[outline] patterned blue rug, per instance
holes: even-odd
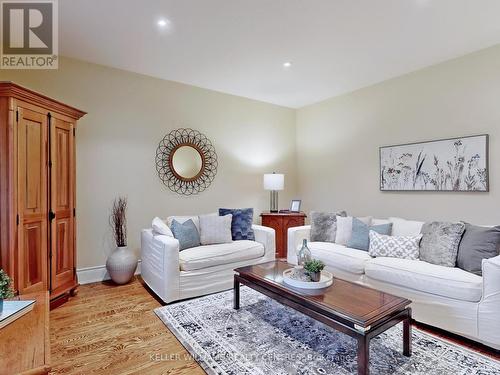
[[[350,337],[332,329],[247,287],[241,287],[241,308],[237,311],[232,308],[233,291],[228,291],[158,308],[154,311],[208,374],[255,374],[357,374],[356,341]],[[413,375],[474,374],[489,375],[500,374],[500,362],[481,355],[413,328],[413,355],[409,358],[402,355],[402,323],[371,340],[370,353],[370,374]]]

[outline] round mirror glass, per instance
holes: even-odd
[[[172,159],[172,166],[175,171],[181,178],[188,179],[194,178],[201,171],[202,165],[202,159],[200,154],[196,148],[189,146],[180,146],[174,153]]]

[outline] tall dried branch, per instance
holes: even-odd
[[[110,224],[112,228],[116,244],[119,248],[127,245],[127,223],[126,219],[127,201],[126,197],[120,197],[114,200],[112,211],[110,217]]]

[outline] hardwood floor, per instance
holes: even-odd
[[[80,286],[78,295],[65,304],[50,312],[51,350],[52,374],[132,374],[136,373],[159,374],[183,374],[196,375],[205,373],[154,313],[153,309],[161,305],[142,284],[142,280],[137,279],[126,285],[118,286],[108,282]]]
[[[136,373],[180,375],[184,374],[195,375],[204,373],[200,366],[190,357],[188,353],[175,337],[154,314],[153,309],[162,305],[143,284],[139,278],[124,286],[117,286],[110,282],[92,284],[81,286],[78,295],[65,304],[50,312],[51,350],[52,374],[132,374]],[[500,353],[484,346],[437,329],[417,323],[416,327],[500,360]]]

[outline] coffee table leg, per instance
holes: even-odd
[[[240,308],[240,284],[238,280],[236,274],[234,277],[234,301],[233,308],[237,310],[238,309]]]
[[[358,375],[369,375],[369,347],[370,341],[368,337],[364,336],[359,336],[358,339],[357,359],[358,365]]]
[[[407,317],[403,322],[403,354],[408,357],[411,356],[412,352],[412,331],[411,322],[412,312],[411,308],[407,308]]]

